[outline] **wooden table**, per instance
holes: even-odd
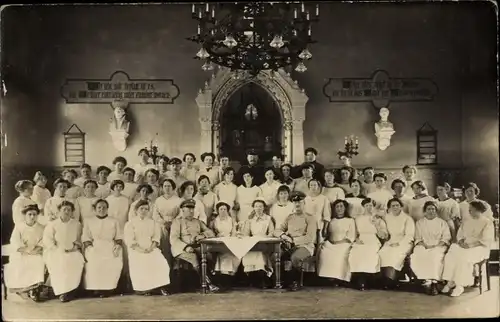
[[[206,281],[207,271],[207,253],[210,252],[231,252],[227,247],[223,241],[208,238],[200,241],[201,251],[201,271],[202,287],[203,293],[207,293],[208,286]],[[250,251],[260,251],[269,252],[270,249],[272,249],[276,259],[275,264],[275,289],[281,289],[281,239],[277,238],[268,238],[265,240],[259,241],[254,245]]]

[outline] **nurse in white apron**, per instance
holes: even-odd
[[[82,245],[81,241],[82,229],[81,223],[72,217],[72,213],[75,209],[73,203],[65,200],[58,206],[59,214],[57,219],[49,222],[45,228],[43,237],[44,259],[46,265],[50,276],[51,284],[55,295],[58,296],[61,302],[68,302],[73,298],[74,292],[79,286],[82,279],[82,274],[84,266],[84,259],[81,251]]]
[[[46,176],[41,173],[43,172],[37,171],[34,176],[34,180],[33,180],[35,184],[33,190],[33,194],[31,197],[32,200],[36,202],[41,213],[42,213],[46,202],[51,196],[51,195],[50,191],[46,188],[47,180]]]
[[[219,184],[214,187],[214,192],[219,200],[223,200],[228,203],[231,209],[230,212],[231,217],[236,221],[237,219],[237,212],[234,208],[236,204],[237,190],[238,187],[234,184],[234,180],[235,172],[233,168],[229,167],[223,170],[222,180]]]
[[[82,224],[85,224],[86,220],[94,217],[95,213],[93,207],[94,203],[99,199],[95,194],[97,187],[97,182],[93,180],[88,180],[84,183],[83,192],[84,190],[84,195],[77,198],[75,206],[79,208],[80,212],[80,216]]]
[[[5,265],[5,283],[7,287],[11,292],[22,293],[28,293],[29,298],[38,303],[40,288],[44,282],[45,268],[45,264],[42,256],[43,248],[43,243],[42,243],[44,227],[37,222],[37,218],[39,211],[37,205],[32,204],[25,207],[22,211],[25,217],[24,221],[15,226],[10,239],[10,247],[14,250],[9,259],[9,263]]]
[[[236,201],[239,208],[238,215],[237,214],[238,224],[239,228],[243,227],[244,223],[248,218],[253,209],[252,203],[258,196],[261,192],[261,189],[253,184],[254,179],[252,175],[249,171],[245,171],[242,176],[244,183],[237,188],[237,196]]]
[[[82,239],[85,257],[87,261],[85,265],[84,284],[84,289],[94,291],[95,295],[102,297],[110,295],[112,291],[116,289],[123,268],[122,235],[118,222],[115,218],[108,216],[108,202],[100,198],[93,206],[96,216],[87,219],[84,225]]]
[[[13,221],[15,225],[19,224],[24,222],[25,218],[22,212],[25,207],[29,205],[36,205],[35,201],[30,198],[33,194],[34,184],[29,180],[20,180],[15,184],[14,189],[20,194],[14,201],[12,205],[12,211]]]

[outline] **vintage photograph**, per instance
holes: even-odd
[[[2,319],[6,321],[46,320],[222,320],[467,318],[500,317],[499,258],[499,202],[498,15],[497,1],[349,1],[284,1],[186,2],[164,3],[6,5],[1,7],[0,64]]]

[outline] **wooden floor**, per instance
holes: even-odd
[[[290,293],[285,291],[243,289],[221,294],[178,294],[167,297],[156,296],[150,297],[143,297],[135,295],[102,299],[80,299],[67,303],[60,303],[57,299],[41,303],[36,303],[13,296],[2,302],[3,319],[7,321],[38,319],[50,320],[87,319],[118,319],[137,320],[141,319],[158,320],[210,320],[253,319],[346,318],[438,318],[499,317],[499,278],[495,276],[492,280],[492,290],[479,295],[478,288],[468,288],[462,296],[455,298],[443,295],[433,296],[413,292],[372,290],[361,292],[353,289],[320,287],[306,287],[303,291]]]

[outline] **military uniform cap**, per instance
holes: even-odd
[[[185,200],[181,203],[180,208],[188,207],[189,208],[195,208],[196,204],[196,201],[193,199],[189,199]]]
[[[290,200],[293,202],[304,200],[306,197],[306,196],[303,192],[299,191],[293,191],[291,195]]]

